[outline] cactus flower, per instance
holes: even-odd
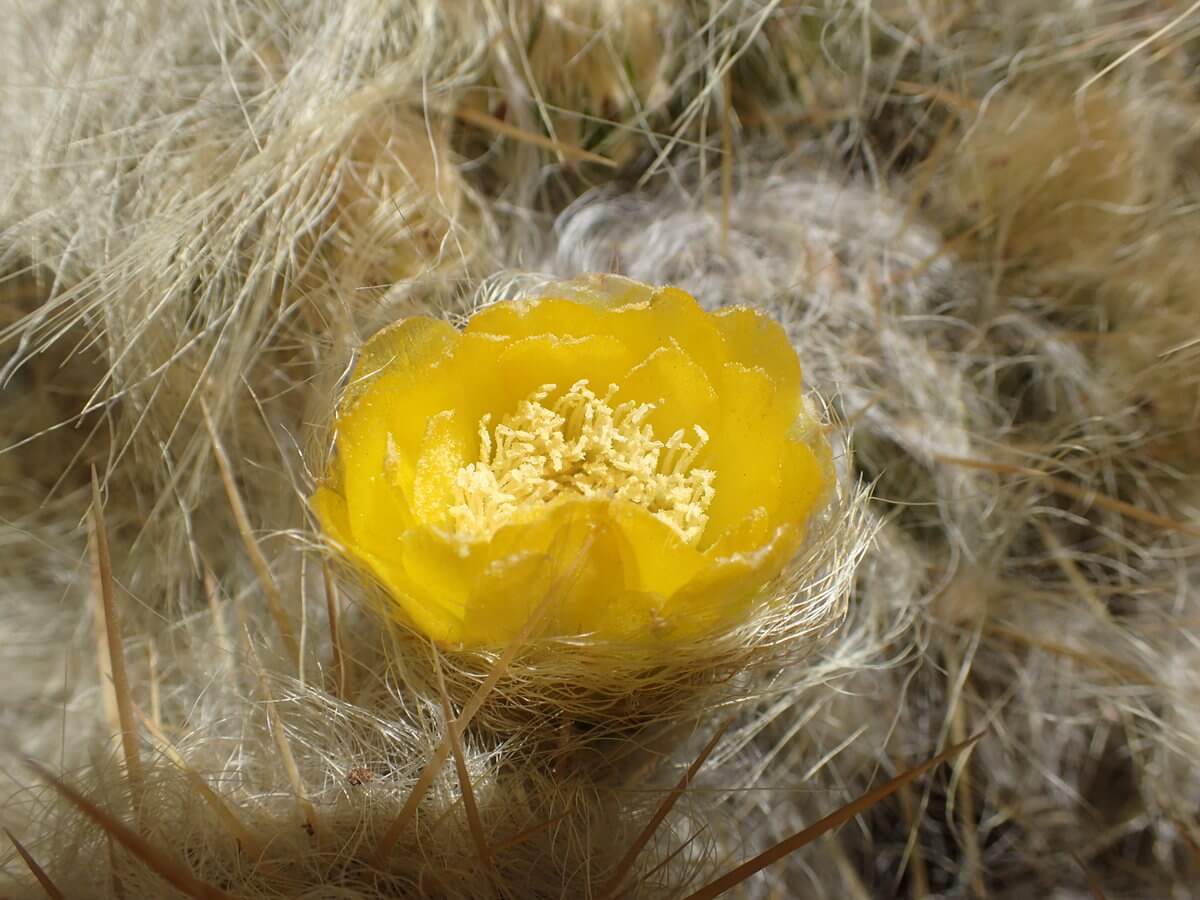
[[[550,593],[555,593],[534,634],[648,642],[695,638],[712,629],[738,625],[763,601],[763,589],[793,557],[832,478],[828,442],[803,400],[800,363],[781,326],[746,306],[707,312],[688,294],[608,276],[594,276],[561,285],[557,295],[495,303],[476,312],[461,331],[440,318],[412,317],[376,333],[361,351],[335,420],[335,454],[311,504],[333,544],[383,584],[391,613],[444,645],[500,646],[517,634]]]

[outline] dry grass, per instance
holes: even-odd
[[[1200,334],[1196,231],[1200,16],[1192,3],[887,0],[676,2],[482,0],[478,4],[11,0],[0,26],[7,71],[0,106],[0,664],[4,745],[0,894],[16,897],[578,897],[791,896],[1026,896],[1052,886],[1071,896],[1184,896],[1197,877],[1200,650],[1196,637]],[[710,306],[751,302],[779,317],[798,348],[839,450],[840,497],[776,589],[786,600],[735,631],[654,659],[584,639],[515,644],[505,652],[447,652],[374,615],[370,586],[331,566],[304,503],[328,449],[328,424],[338,386],[364,337],[410,312],[448,316],[588,270],[680,284]],[[952,767],[911,766],[943,759],[974,729],[985,733]]]

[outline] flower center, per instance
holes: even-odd
[[[714,494],[715,472],[692,466],[709,437],[699,425],[694,425],[695,445],[684,440],[684,430],[678,430],[665,441],[658,440],[645,420],[655,407],[652,403],[625,402],[614,407],[610,402],[618,387],[612,384],[602,398],[589,389],[587,379],[577,382],[557,400],[546,402],[556,386],[550,383],[539,388],[490,431],[491,414],[483,416],[479,424],[480,461],[461,467],[456,475],[456,504],[450,510],[457,538],[466,541],[488,541],[497,530],[516,519],[524,519],[559,498],[583,497],[625,500],[637,504],[674,529],[686,543],[695,544],[703,533]]]

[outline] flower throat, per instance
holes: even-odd
[[[699,425],[693,425],[697,443],[689,443],[682,428],[662,442],[645,420],[656,404],[627,402],[614,406],[610,403],[618,387],[611,384],[603,398],[589,389],[587,379],[576,382],[560,398],[547,402],[557,385],[542,385],[491,430],[491,414],[484,415],[479,423],[480,459],[457,470],[455,486],[456,504],[449,510],[457,538],[470,542],[487,540],[508,523],[522,521],[557,500],[582,497],[624,500],[641,506],[670,527],[688,544],[697,544],[704,530],[714,493],[714,471],[692,466],[709,437]]]

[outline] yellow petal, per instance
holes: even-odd
[[[498,302],[479,310],[471,316],[464,330],[466,334],[486,333],[511,337],[525,337],[547,334],[570,336],[607,333],[610,312],[631,309],[645,309],[657,289],[619,276],[607,275],[587,275],[557,286],[556,295]]]
[[[581,614],[593,578],[588,569],[596,565],[597,526],[603,522],[603,504],[582,502],[556,504],[535,520],[504,527],[479,551],[490,561],[481,572],[477,587],[464,612],[463,634],[465,642],[499,644],[512,640],[546,601],[548,605],[532,634],[538,636],[549,634],[573,634],[588,630],[586,616]]]
[[[494,561],[485,569],[464,615],[464,641],[511,640],[548,597],[549,605],[533,634],[598,634],[610,639],[631,639],[661,632],[664,620],[660,612],[669,594],[692,578],[705,561],[697,552],[679,542],[671,530],[641,509],[616,511],[622,505],[593,500],[576,500],[555,505],[545,516],[533,522],[507,527],[497,534],[487,552]]]
[[[382,552],[380,543],[387,544],[386,533],[398,533],[412,524],[411,497],[417,457],[429,418],[455,405],[461,388],[444,371],[462,339],[446,322],[414,317],[379,333],[367,343],[355,368],[337,424],[336,453],[337,486],[345,498],[353,534],[374,552]]]
[[[610,308],[594,303],[570,299],[553,298],[497,303],[474,314],[464,331],[468,334],[483,333],[514,338],[554,335],[562,337],[608,336],[622,341],[636,359],[644,359],[656,349],[676,343],[705,369],[711,379],[728,357],[725,342],[712,317],[702,309],[694,298],[677,288],[656,289],[647,299]]]
[[[731,363],[723,367],[720,378],[721,415],[710,444],[701,454],[697,463],[716,472],[714,483],[715,492],[704,537],[705,546],[739,523],[757,507],[770,508],[772,496],[780,484],[783,436],[787,427],[780,417],[787,412],[776,408],[776,388],[763,370]]]
[[[584,302],[559,298],[500,302],[484,308],[471,317],[464,330],[464,334],[487,334],[512,338],[524,338],[547,335],[566,337],[579,337],[605,333],[604,326],[608,313],[602,309]]]
[[[802,522],[808,518],[817,504],[826,494],[830,484],[829,474],[810,446],[789,439],[784,445],[781,475],[781,488],[771,509],[780,519],[793,522]]]
[[[366,395],[356,404],[352,414],[341,420],[337,441],[337,464],[341,492],[345,500],[352,537],[373,553],[389,553],[396,536],[412,524],[412,514],[408,504],[406,487],[401,480],[402,462],[397,454],[395,439],[388,426],[390,418],[377,399]]]
[[[427,524],[448,527],[449,510],[456,502],[456,481],[459,470],[477,457],[478,439],[476,429],[455,408],[440,411],[429,420],[415,468],[412,497],[412,509],[418,519]]]
[[[377,532],[390,517],[394,532],[410,526],[413,521],[414,492],[418,461],[427,445],[429,423],[446,410],[456,410],[454,426],[457,435],[474,429],[481,415],[496,402],[497,381],[491,374],[504,343],[477,336],[456,341],[446,355],[423,361],[424,367],[414,371],[398,364],[376,375],[358,394],[352,406],[339,419],[337,445],[344,490],[354,523]],[[478,439],[465,437],[467,461],[475,460],[478,449]]]
[[[763,588],[782,568],[798,547],[799,539],[795,526],[789,524],[778,527],[770,541],[751,552],[743,553],[715,562],[670,599],[665,609],[667,619],[681,637],[697,637],[711,631],[745,619],[747,613],[760,598]]]
[[[384,374],[407,374],[410,381],[420,376],[426,368],[445,358],[460,339],[460,333],[444,320],[421,317],[412,317],[376,332],[361,348],[343,399],[344,404],[356,400],[376,378]]]
[[[353,423],[360,417],[358,406],[370,404],[372,408],[363,414],[386,422],[396,448],[413,470],[430,417],[446,409],[460,409],[467,419],[475,410],[486,409],[492,399],[496,360],[507,344],[499,339],[477,336],[461,336],[437,357],[412,361],[416,367],[396,364],[380,373],[360,392],[355,407],[343,416],[339,431],[345,430],[345,423]]]
[[[443,532],[427,526],[418,526],[407,531],[400,539],[399,551],[392,564],[397,583],[392,585],[394,595],[413,622],[429,634],[436,630],[443,640],[457,640],[461,634],[464,612],[473,594],[479,571],[486,562],[485,555],[479,552],[462,554],[458,541],[448,540]]]
[[[503,646],[515,637],[538,608],[541,600],[549,593],[555,574],[544,553],[527,550],[514,555],[497,558],[484,570],[464,611],[460,640],[469,645]]]
[[[701,552],[682,541],[675,530],[643,508],[632,503],[618,501],[610,504],[610,514],[613,522],[620,530],[630,551],[623,559],[622,568],[627,584],[636,585],[639,590],[664,597],[672,595],[708,564]]]
[[[776,385],[779,403],[787,418],[793,417],[800,411],[802,375],[800,363],[794,348],[781,325],[773,319],[747,307],[731,307],[715,312],[713,319],[723,338],[732,360],[746,366],[762,368]]]
[[[403,567],[403,534],[398,531],[393,531],[383,523],[385,529],[372,544],[384,550],[383,556],[370,551],[364,541],[355,538],[351,532],[345,499],[323,485],[313,495],[311,502],[326,534],[340,544],[355,562],[372,573],[387,590],[396,606],[390,611],[397,618],[416,625],[422,632],[442,641],[457,639],[461,616],[436,598],[446,596],[438,584],[433,584],[433,593],[417,596],[419,587]],[[417,551],[424,554],[423,546]]]
[[[716,535],[713,542],[705,551],[705,556],[713,560],[717,560],[737,554],[749,552],[767,543],[775,526],[766,506],[761,505],[752,509],[733,526]]]
[[[705,370],[712,382],[716,384],[718,374],[729,358],[725,343],[712,315],[706,312],[692,296],[681,290],[668,287],[655,292],[648,311],[651,347],[668,346],[674,341]]]
[[[760,504],[751,509],[730,527],[713,531],[713,542],[705,551],[705,555],[713,559],[749,552],[768,543],[772,533],[780,523],[803,523],[811,514],[816,505],[825,497],[832,482],[830,475],[813,450],[805,444],[788,439],[782,446],[778,481],[773,489],[760,492]]]
[[[558,578],[552,589],[558,592],[547,626],[550,634],[581,634],[597,632],[611,605],[626,593],[629,575],[626,565],[631,552],[620,530],[611,520],[609,505],[602,501],[575,500],[564,503],[555,511],[554,518],[563,523],[550,525],[559,534],[573,534],[569,540],[559,539],[551,555]]]
[[[554,633],[563,634],[595,634],[610,640],[643,639],[661,632],[661,608],[667,597],[642,578],[645,559],[652,548],[637,543],[636,526],[630,528],[630,521],[639,518],[619,503],[612,504],[594,501],[576,501],[572,506],[591,507],[590,541],[580,569],[570,589],[564,595]],[[644,518],[661,525],[649,515]],[[672,568],[669,562],[663,568]]]
[[[625,344],[613,337],[602,335],[568,338],[545,335],[518,340],[508,345],[498,358],[498,369],[493,375],[504,387],[511,404],[505,409],[496,410],[497,414],[512,412],[520,402],[544,384],[555,384],[563,392],[578,380],[587,379],[593,391],[602,395],[609,384],[619,383],[636,361]]]
[[[310,499],[310,504],[320,523],[323,531],[336,542],[346,547],[352,546],[353,540],[345,499],[328,485],[320,485]]]
[[[694,445],[696,440],[692,426],[698,425],[710,432],[716,428],[719,411],[719,398],[704,371],[677,343],[673,342],[668,346],[660,347],[628,372],[614,399],[616,403],[631,402],[656,404],[647,421],[659,437],[665,440],[678,430],[683,430],[688,440]]]
[[[445,592],[426,581],[417,580],[399,560],[386,560],[375,557],[364,561],[388,591],[390,606],[386,611],[393,620],[400,622],[443,644],[452,644],[461,641],[462,627],[462,612],[444,602]],[[410,535],[415,538],[418,533],[414,532]]]

